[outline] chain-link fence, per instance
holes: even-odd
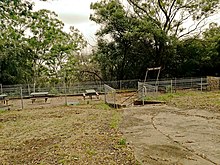
[[[111,86],[111,87],[120,91],[135,90],[137,89],[137,84],[138,80],[122,80],[118,81],[110,81],[100,82],[102,81],[96,82],[83,82],[77,83],[70,85],[64,83],[62,84],[56,85],[52,85],[50,86],[45,84],[43,87],[42,83],[39,87],[39,85],[31,84],[8,85],[1,85],[0,83],[0,90],[1,94],[7,94],[8,96],[13,98],[20,97],[20,88],[22,88],[24,98],[25,97],[29,96],[34,92],[49,92],[50,94],[57,95],[65,95],[63,94],[72,95],[78,95],[83,93],[88,89],[93,89],[100,93],[104,93],[104,84]]]
[[[46,85],[41,84],[40,86],[36,84],[31,84],[9,85],[4,85],[0,84],[0,95],[6,95],[10,100],[17,99],[21,100],[19,104],[27,102],[26,100],[22,102],[22,99],[26,99],[30,98],[32,92],[48,92],[50,96],[56,96],[62,98],[72,96],[82,96],[85,90],[92,89],[96,90],[100,94],[104,94],[108,95],[106,99],[110,99],[111,102],[114,102],[114,97],[110,95],[111,91],[107,86],[112,88],[113,93],[120,92],[124,92],[137,91],[137,98],[142,98],[148,94],[157,92],[176,92],[177,90],[181,90],[190,89],[203,91],[209,89],[219,89],[219,78],[215,78],[211,77],[206,78],[184,78],[162,79],[159,80],[155,87],[155,80],[148,80],[144,86],[142,81],[134,80],[109,81],[101,82],[102,81],[94,82],[83,82],[72,84],[65,84],[65,83],[57,85],[52,85],[44,84]],[[63,104],[67,103],[68,99],[65,99],[65,103],[62,99],[58,102]],[[123,98],[115,98],[119,100],[123,103]]]
[[[155,87],[155,81],[153,80],[143,83],[145,82],[138,82],[138,94],[139,98],[142,98],[147,96],[151,96],[157,94],[158,92],[167,93],[172,93],[177,91],[178,90],[185,90],[187,89],[205,91],[203,90],[208,90],[209,86],[208,79],[206,78],[173,78],[175,79],[163,80],[158,81],[158,83]]]

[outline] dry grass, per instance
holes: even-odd
[[[32,109],[28,109],[20,111],[6,111],[0,113],[0,160],[1,164],[136,164],[136,162],[132,150],[126,145],[119,143],[123,137],[119,131],[117,125],[119,121],[121,112],[107,107],[102,104],[98,103],[96,104],[71,106],[67,107],[65,106],[52,108]]]
[[[176,93],[169,94],[171,93],[159,95],[157,99],[161,100],[166,101],[168,105],[186,109],[205,109],[215,111],[220,111],[220,92],[218,91],[209,92],[191,91],[179,91]]]

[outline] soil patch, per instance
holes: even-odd
[[[95,102],[88,104],[73,106],[43,107],[43,108],[26,109],[17,111],[15,110],[7,111],[0,113],[0,164],[75,164],[79,165],[92,164],[137,164],[131,148],[125,143],[121,143],[125,140],[122,134],[118,129],[118,125],[121,114],[120,110],[111,109],[102,103],[99,103],[95,101]]]

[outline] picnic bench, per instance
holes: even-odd
[[[208,83],[197,83],[197,88],[200,90],[208,90]]]
[[[48,92],[35,92],[30,94],[32,102],[32,104],[37,100],[35,99],[42,98],[45,100],[45,104],[47,102],[48,98]]]
[[[8,100],[7,95],[3,94],[1,96],[0,94],[0,99],[2,103],[3,101],[3,104],[8,105],[9,98]]]
[[[96,96],[97,99],[99,99],[99,95],[98,92],[97,92],[93,89],[89,89],[84,91],[86,92],[84,93],[83,94],[83,99],[85,100],[87,95],[88,97],[89,95],[89,97],[92,101],[92,96]]]

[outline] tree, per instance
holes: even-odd
[[[103,74],[103,78],[114,79],[120,79],[139,78],[143,77],[145,72],[148,65],[157,65],[155,61],[155,51],[153,41],[155,38],[159,40],[166,40],[166,37],[161,30],[156,28],[150,23],[145,20],[141,20],[136,18],[130,13],[125,10],[122,4],[117,1],[102,1],[99,3],[91,4],[91,8],[96,12],[89,18],[92,20],[102,25],[101,29],[97,32],[98,40],[98,49],[96,53],[95,58],[99,63]]]
[[[168,0],[164,1],[160,0],[128,0],[128,3],[134,8],[134,12],[140,19],[148,18],[150,22],[157,26],[164,31],[167,35],[177,37],[182,37],[196,31],[198,33],[201,29],[199,28],[204,26],[204,21],[219,10],[220,4],[220,0],[211,0],[213,1],[205,0]],[[193,21],[193,27],[191,27],[187,31],[184,23],[190,22]]]
[[[177,67],[173,67],[174,59],[178,60],[180,54],[177,49],[184,45],[182,41],[186,40],[193,35],[193,38],[198,38],[201,33],[203,27],[206,19],[213,14],[219,9],[219,0],[210,1],[206,0],[198,0],[194,1],[190,0],[170,0],[166,1],[156,0],[128,0],[129,6],[127,7],[118,0],[113,1],[107,0],[102,0],[91,5],[91,8],[95,13],[89,18],[102,26],[97,33],[98,39],[98,48],[95,54],[95,58],[98,62],[102,71],[104,78],[117,79],[142,78],[147,67],[162,66],[163,70],[162,74],[163,76],[172,74]],[[190,21],[194,23],[190,28],[186,29],[184,26],[187,21]],[[200,44],[195,44],[196,48],[203,48],[198,45]],[[180,63],[176,60],[176,64],[180,65]]]
[[[34,4],[24,0],[15,0],[11,1],[5,0],[0,2],[1,22],[0,28],[1,28],[0,48],[1,52],[0,55],[1,83],[13,84],[16,83],[39,83],[47,81],[49,82],[52,80],[57,81],[62,81],[64,74],[67,70],[70,72],[75,72],[75,56],[86,44],[83,37],[77,29],[71,28],[69,33],[63,31],[63,22],[58,19],[57,15],[53,12],[46,10],[33,11],[32,8]]]
[[[132,74],[130,71],[129,66],[131,64],[130,57],[132,56],[129,50],[132,45],[132,37],[131,33],[133,20],[127,16],[127,15],[121,4],[114,1],[102,1],[99,3],[91,4],[91,8],[96,11],[94,15],[91,15],[90,19],[98,23],[103,25],[101,29],[97,32],[98,38],[98,50],[96,51],[95,60],[99,63],[100,67],[102,73],[103,79],[107,80],[118,79],[127,79],[130,74],[130,78]]]
[[[205,30],[203,34],[203,37],[206,44],[206,48],[207,52],[205,57],[210,61],[210,66],[207,68],[209,75],[218,75],[219,77],[220,73],[219,69],[220,67],[220,32],[220,26],[219,26],[215,23],[211,23],[208,29]]]
[[[1,22],[0,27],[0,65],[0,75],[1,83],[8,83],[6,84],[15,83],[22,83],[27,81],[31,75],[31,68],[30,70],[31,63],[29,63],[31,51],[28,46],[27,42],[25,38],[25,30],[27,29],[29,16],[30,16],[30,11],[32,8],[32,4],[25,1],[22,3],[19,1],[9,1],[5,0],[0,2],[0,18]]]
[[[175,38],[179,38],[178,39],[192,35],[199,34],[205,24],[205,20],[211,15],[217,12],[220,5],[219,0],[215,0],[211,1],[207,0],[169,0],[165,1],[159,0],[128,0],[129,3],[133,8],[137,18],[143,19],[147,19],[152,25],[152,27],[157,28],[163,34],[165,39],[161,40],[161,39],[155,36],[154,42],[156,53],[157,64],[162,66],[165,68],[166,66],[170,55],[166,53],[164,53],[167,48],[167,45],[173,45],[176,40]],[[190,22],[193,21],[193,24],[187,29],[185,24]]]

